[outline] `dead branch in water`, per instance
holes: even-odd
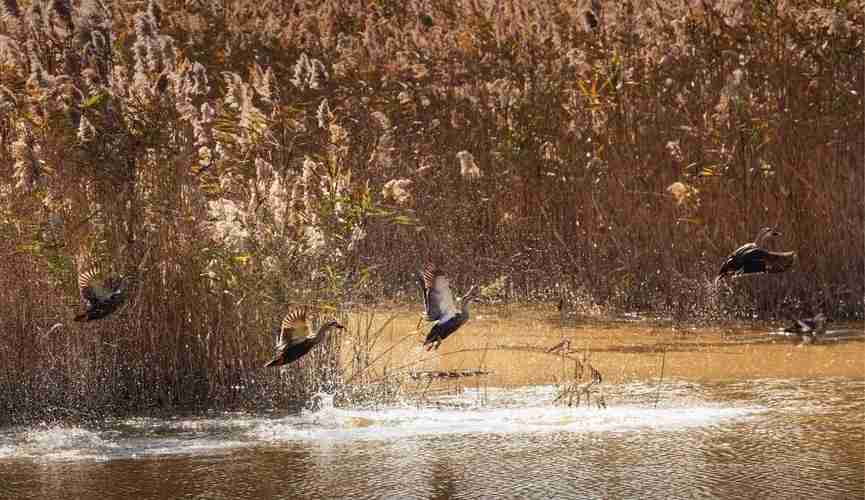
[[[547,353],[562,352],[564,353],[571,352],[570,345],[570,339],[563,339],[560,343],[546,350]]]
[[[590,370],[591,376],[590,380],[586,383],[579,384],[576,380],[568,384],[561,388],[559,394],[554,401],[554,404],[567,399],[567,406],[580,406],[582,397],[584,394],[586,398],[586,404],[589,405],[593,387],[602,383],[602,377],[599,371],[598,371],[590,365],[586,364]],[[599,408],[606,408],[606,404],[602,394],[598,394],[596,401]]]
[[[495,351],[516,351],[560,357],[581,363],[581,359],[566,354],[562,355],[556,353],[546,352],[549,350],[542,347],[529,346],[525,345],[497,345],[492,347],[472,348],[466,348],[444,353],[436,353],[418,358],[393,368],[393,372],[398,372],[428,361],[465,353]]]
[[[576,406],[580,405],[583,395],[585,395],[587,405],[590,404],[592,388],[601,383],[603,379],[601,373],[590,364],[589,359],[591,352],[587,349],[583,352],[582,359],[574,360],[573,382],[559,384],[559,395],[555,398],[554,403],[558,403],[567,399],[567,404],[569,407],[574,406],[574,399],[576,399]],[[572,352],[570,346],[570,340],[564,339],[558,344],[546,350],[546,353],[556,353],[561,357],[564,371],[564,360],[568,359],[567,354]],[[607,408],[603,395],[599,392],[596,402],[599,408]],[[580,383],[583,377],[585,367],[589,369],[589,381],[586,383]],[[563,382],[565,376],[563,370]]]
[[[495,372],[477,369],[467,369],[465,370],[453,370],[447,371],[431,370],[427,370],[410,372],[409,375],[413,380],[418,380],[422,378],[437,379],[451,379],[482,376],[492,374]]]

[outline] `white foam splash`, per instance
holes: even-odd
[[[37,427],[0,432],[0,460],[70,461],[103,460],[189,454],[217,454],[238,448],[298,441],[313,441],[326,444],[357,440],[390,440],[439,435],[555,433],[622,433],[646,430],[665,432],[719,424],[744,418],[767,409],[759,407],[735,407],[716,405],[702,400],[699,385],[669,383],[664,392],[667,399],[662,408],[654,408],[644,402],[606,408],[570,408],[552,405],[557,390],[551,386],[500,389],[466,390],[459,394],[438,398],[436,407],[402,406],[371,410],[334,408],[332,396],[319,394],[315,408],[281,418],[227,414],[217,417],[172,419],[132,418],[102,430],[91,430],[75,427]],[[630,390],[642,400],[651,387],[629,383]]]
[[[589,408],[568,408],[548,405],[534,407],[458,409],[417,408],[394,408],[383,410],[347,410],[335,408],[323,408],[318,412],[261,422],[257,427],[249,431],[253,439],[272,442],[302,440],[386,440],[435,435],[476,434],[507,434],[565,432],[574,433],[599,432],[625,432],[647,429],[658,431],[670,431],[712,425],[731,420],[744,418],[762,409],[756,408],[727,408],[706,406],[670,408],[619,407],[605,409]]]
[[[4,448],[12,447],[13,449],[9,457],[26,458],[42,461],[91,460],[105,460],[109,458],[117,444],[109,440],[102,439],[98,432],[75,427],[51,426],[40,426],[26,429],[15,437],[16,446],[4,446]]]

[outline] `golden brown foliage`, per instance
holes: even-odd
[[[863,2],[802,1],[577,2],[512,0],[323,2],[177,2],[121,3],[5,0],[0,6],[0,291],[0,389],[25,405],[7,410],[12,417],[89,400],[87,407],[243,406],[270,395],[276,404],[315,389],[256,370],[268,352],[268,332],[286,303],[313,300],[367,302],[414,291],[410,273],[429,257],[445,262],[459,285],[505,279],[506,299],[556,298],[566,293],[606,307],[693,316],[809,313],[819,308],[836,316],[863,316]],[[76,263],[87,257],[107,261],[118,270],[142,269],[129,309],[86,330],[60,330],[47,339],[36,333],[72,315]],[[794,271],[760,281],[739,282],[719,293],[706,287],[723,257],[765,225],[776,225],[785,235],[777,244],[800,254]]]

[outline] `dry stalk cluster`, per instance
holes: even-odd
[[[494,283],[502,301],[558,300],[565,293],[585,309],[639,310],[703,318],[783,314],[819,309],[834,317],[863,317],[865,212],[863,208],[863,2],[847,2],[574,2],[518,0],[323,2],[260,1],[107,3],[101,0],[4,0],[0,10],[0,422],[42,417],[96,416],[151,409],[282,406],[339,382],[337,344],[322,347],[290,377],[259,370],[270,349],[269,333],[287,304],[322,301],[348,308],[414,294],[412,275],[423,256],[447,261],[458,280]],[[799,258],[795,271],[766,280],[738,281],[731,290],[706,287],[721,259],[762,225],[777,225]],[[67,322],[76,304],[75,274],[82,255],[99,259],[118,271],[142,268],[128,307],[116,316],[83,329]],[[399,381],[391,381],[379,393],[394,394]]]

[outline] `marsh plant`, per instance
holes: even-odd
[[[818,308],[835,317],[863,316],[863,51],[863,2],[778,1],[576,2],[509,0],[340,2],[104,2],[100,0],[4,0],[0,8],[0,421],[58,413],[83,416],[147,409],[283,405],[319,388],[308,379],[259,370],[270,349],[269,334],[288,303],[316,303],[350,307],[403,297],[415,286],[410,277],[423,258],[446,260],[462,281],[489,282],[507,274],[509,300],[557,300],[564,290],[598,307],[718,317],[785,314]],[[741,281],[716,294],[705,287],[723,257],[763,225],[778,225],[800,262],[792,272],[764,281]],[[71,325],[78,262],[85,258],[107,262],[117,272],[141,271],[128,305],[117,316],[83,328]],[[339,355],[324,348],[299,371],[310,374]]]

